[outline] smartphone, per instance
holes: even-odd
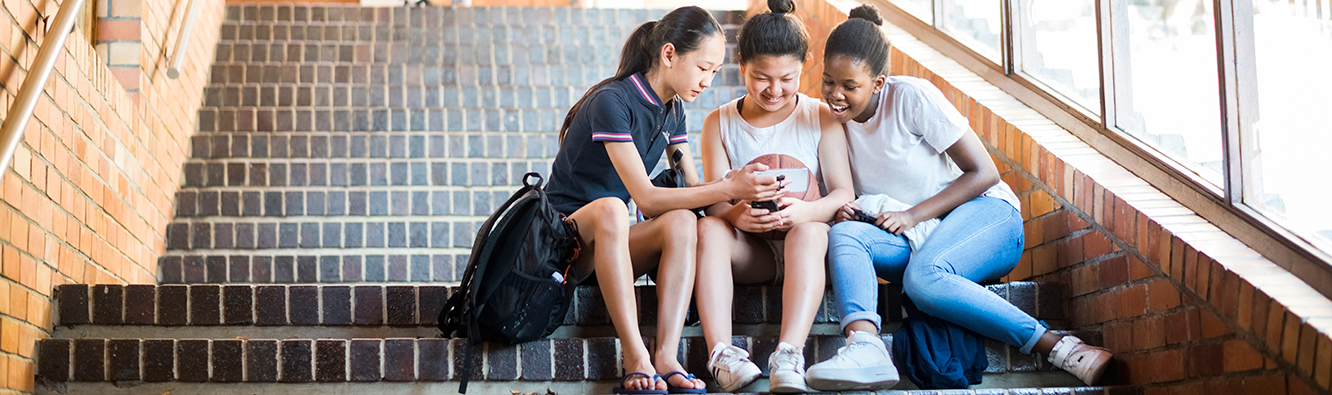
[[[754,173],[759,176],[774,176],[783,181],[782,189],[789,192],[805,192],[809,187],[809,170],[806,168],[785,168],[781,169],[773,169]]]
[[[780,211],[776,201],[751,201],[751,207],[757,209],[766,209],[770,212],[775,212]]]
[[[862,210],[858,209],[853,209],[853,219],[857,221],[873,224],[877,222],[877,217],[870,215]]]

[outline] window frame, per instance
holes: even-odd
[[[1223,168],[1221,186],[1209,181],[1180,161],[1134,137],[1116,125],[1115,92],[1127,87],[1117,86],[1114,72],[1116,64],[1125,65],[1123,53],[1116,57],[1115,48],[1127,48],[1127,36],[1114,33],[1127,31],[1127,19],[1114,17],[1128,12],[1125,4],[1111,0],[1095,0],[1097,27],[1097,49],[1101,88],[1099,114],[1092,114],[1076,102],[1022,71],[1018,64],[1021,42],[1014,16],[1019,10],[1018,0],[1002,0],[1002,65],[979,53],[938,25],[942,17],[942,0],[933,0],[933,21],[923,21],[887,0],[860,0],[882,9],[885,20],[896,25],[1052,120],[1209,221],[1306,281],[1318,281],[1305,273],[1309,268],[1325,273],[1332,272],[1332,251],[1324,250],[1244,201],[1244,192],[1251,187],[1256,177],[1248,165],[1252,159],[1254,121],[1258,116],[1256,63],[1239,61],[1256,58],[1252,0],[1211,0],[1215,25],[1216,52]],[[1247,237],[1246,231],[1258,231],[1262,236]],[[1304,262],[1314,263],[1315,267],[1304,266]]]

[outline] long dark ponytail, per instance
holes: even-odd
[[[710,36],[722,34],[722,29],[711,13],[697,6],[687,6],[675,9],[663,16],[660,21],[649,21],[639,26],[626,40],[622,50],[616,74],[592,86],[569,110],[559,132],[559,141],[562,142],[578,111],[590,95],[611,82],[621,80],[633,74],[649,71],[659,61],[661,47],[667,43],[674,44],[676,54],[681,55],[697,50]]]

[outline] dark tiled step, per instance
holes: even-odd
[[[279,23],[302,24],[369,23],[387,26],[411,28],[437,28],[452,23],[458,25],[493,25],[516,24],[568,25],[586,25],[636,24],[642,21],[659,19],[668,9],[616,9],[565,7],[408,7],[378,8],[336,5],[318,6],[279,4],[236,4],[227,6],[225,24],[266,24]],[[722,24],[737,25],[743,22],[743,11],[713,11],[714,17]]]
[[[618,379],[620,371],[616,337],[545,339],[514,345],[486,341],[476,347],[472,366],[465,363],[466,339],[304,339],[264,340],[239,338],[235,339],[44,339],[38,343],[38,375],[51,382],[92,382],[103,381],[260,382],[459,381],[463,369],[471,368],[473,381],[605,381]],[[1058,371],[1038,354],[1025,355],[997,341],[987,342],[989,365],[986,374]],[[686,368],[703,378],[711,378],[706,366],[709,347],[702,337],[684,337],[680,343],[681,359]],[[735,336],[732,342],[751,351],[751,359],[767,374],[767,360],[779,341],[774,336]],[[838,335],[814,335],[807,340],[804,353],[807,365],[830,358],[845,341]],[[1100,344],[1094,333],[1078,333],[1090,343]],[[884,334],[883,339],[890,344],[892,335]]]
[[[290,187],[207,189],[184,188],[177,195],[176,221],[172,224],[186,227],[200,223],[231,223],[238,220],[267,222],[288,217],[316,217],[295,219],[295,223],[310,221],[326,221],[325,216],[336,220],[338,216],[371,217],[370,221],[438,221],[446,218],[401,218],[405,216],[489,216],[495,205],[501,204],[522,185],[508,185],[520,182],[524,173],[531,171],[544,173],[543,169],[521,169],[514,169],[514,174],[502,174],[501,178],[516,177],[513,182],[497,182],[500,187],[457,187],[438,185],[428,188],[405,188],[387,189],[383,187],[350,189],[344,188],[299,188]],[[193,245],[169,241],[168,249],[210,248],[205,235],[204,244],[195,241]],[[185,229],[168,229],[168,238],[194,236],[176,233]],[[364,218],[357,218],[355,222],[365,222]],[[212,233],[223,233],[220,229]]]
[[[508,133],[484,132],[446,132],[403,133],[361,132],[307,132],[218,132],[202,133],[191,137],[191,163],[228,163],[236,161],[272,161],[295,160],[299,163],[311,162],[368,161],[467,159],[474,161],[553,158],[559,148],[557,132]]]
[[[104,325],[214,326],[218,325],[303,326],[321,325],[332,326],[434,326],[439,311],[453,287],[430,285],[381,286],[377,285],[338,286],[330,285],[127,285],[94,285],[70,284],[57,287],[58,315],[54,322],[63,326]],[[1016,282],[986,286],[1024,311],[1040,319],[1061,320],[1066,318],[1065,306],[1066,292],[1062,285],[1055,283]],[[736,286],[733,320],[738,324],[779,324],[781,320],[781,288],[774,286]],[[599,288],[592,286],[579,286],[565,321],[565,325],[602,325],[610,323]],[[880,313],[889,321],[900,321],[901,287],[889,284],[880,286]],[[656,322],[656,292],[654,286],[636,286],[640,323],[650,326]],[[827,292],[816,318],[817,323],[836,322],[831,291]]]
[[[498,105],[488,108],[458,108],[368,109],[361,107],[302,108],[298,109],[261,107],[201,108],[200,113],[200,132],[497,132],[550,133],[557,132],[567,106],[559,106],[548,109],[531,109],[503,108]],[[737,96],[729,97],[725,100],[707,99],[718,95],[716,90],[708,90],[694,106],[700,109],[686,110],[688,131],[699,132],[707,113]],[[707,103],[715,103],[717,106],[705,107]]]

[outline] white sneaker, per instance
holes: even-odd
[[[781,393],[792,393],[809,392],[805,378],[805,363],[802,351],[787,343],[781,342],[775,352],[770,355],[768,365],[770,370],[769,377],[770,392]]]
[[[750,384],[759,378],[761,371],[753,362],[748,359],[749,353],[741,348],[722,343],[717,343],[711,352],[708,367],[718,385],[722,388],[722,392],[734,392],[738,389]]]
[[[839,349],[836,355],[828,360],[811,366],[806,373],[806,379],[809,386],[818,390],[838,391],[847,390],[867,390],[890,389],[899,382],[899,374],[882,340],[876,335],[864,332],[854,331],[846,340],[846,346]]]
[[[1106,368],[1111,355],[1105,348],[1091,346],[1084,344],[1082,340],[1074,336],[1065,336],[1054,346],[1048,357],[1049,362],[1074,375],[1088,385],[1093,385],[1100,377]]]

